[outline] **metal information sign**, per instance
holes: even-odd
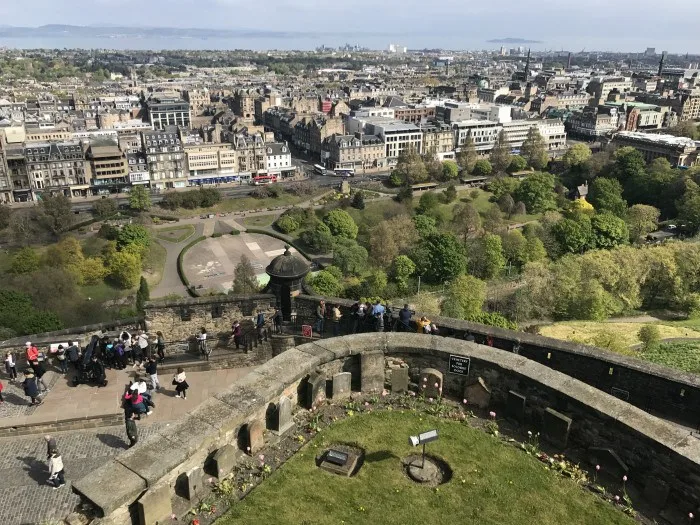
[[[312,338],[312,329],[313,329],[311,325],[302,325],[302,336],[308,338]]]
[[[449,355],[449,361],[448,372],[453,374],[464,375],[468,375],[470,367],[470,358],[468,357],[453,355]]]

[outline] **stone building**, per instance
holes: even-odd
[[[301,118],[294,127],[293,136],[293,141],[294,145],[308,152],[312,155],[320,158],[323,140],[334,134],[340,134],[344,133],[344,124],[342,119],[338,118],[332,118],[322,114],[316,114]]]
[[[35,194],[47,193],[64,195],[68,197],[87,195],[90,184],[90,169],[87,163],[83,144],[77,140],[55,142],[29,142],[25,143],[23,154],[26,159],[26,167],[29,183]]]
[[[621,131],[613,136],[611,143],[615,146],[632,146],[643,155],[647,163],[657,158],[666,158],[673,166],[688,167],[700,164],[700,143],[689,138],[670,135],[625,131]]]
[[[148,163],[152,188],[165,189],[186,187],[188,174],[186,169],[183,148],[177,128],[170,127],[163,130],[146,131],[142,133],[142,140]]]
[[[335,134],[324,139],[322,157],[326,162],[326,166],[332,170],[343,168],[353,169],[357,172],[378,171],[387,168],[387,162],[385,148],[383,141],[375,135],[364,135],[359,132],[354,135]]]
[[[235,92],[231,102],[231,108],[235,115],[239,116],[242,120],[253,122],[255,119],[255,101],[258,95],[255,91],[248,89],[237,89]]]
[[[189,128],[191,123],[191,111],[189,103],[174,97],[153,97],[146,102],[146,107],[149,120],[154,129],[161,131],[171,126],[176,126]]]
[[[87,157],[89,161],[91,185],[96,193],[104,191],[111,192],[118,192],[130,184],[129,179],[129,167],[127,158],[125,154],[119,147],[117,141],[101,140],[96,140],[91,143],[87,151]]]
[[[396,119],[406,122],[415,123],[417,124],[435,117],[436,113],[436,109],[435,106],[421,105],[409,105],[411,106],[398,107],[394,107],[394,115]]]
[[[234,147],[236,159],[236,170],[242,176],[246,175],[249,176],[267,172],[267,157],[265,140],[263,134],[255,134],[251,135],[245,134],[236,134],[232,140]]]
[[[571,133],[582,137],[595,138],[603,136],[612,131],[617,130],[619,122],[619,114],[617,108],[605,106],[587,106],[582,111],[573,113],[566,123],[567,130]]]
[[[202,113],[204,109],[211,105],[211,99],[208,87],[201,90],[192,89],[183,91],[183,99],[189,103],[191,110],[194,115],[198,115]]]
[[[433,151],[440,161],[454,158],[455,142],[454,132],[448,124],[435,121],[421,126],[423,142],[422,147],[422,151],[427,152]]]

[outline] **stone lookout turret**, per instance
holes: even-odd
[[[311,269],[309,263],[299,256],[292,254],[289,245],[285,245],[285,252],[273,259],[266,269],[266,273],[271,277],[268,286],[268,290],[276,295],[277,303],[281,308],[285,321],[290,321],[292,310],[292,298],[302,292],[302,281]]]

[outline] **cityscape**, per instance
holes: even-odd
[[[232,0],[215,0],[110,4],[85,0],[0,5],[0,351],[0,524],[5,525],[234,525],[480,523],[562,525],[693,525],[700,520],[700,51],[692,37],[700,8],[670,0],[661,12],[641,9],[631,30],[631,3],[526,7],[507,0],[496,6],[426,5],[415,2],[321,6],[309,0],[244,6]]]

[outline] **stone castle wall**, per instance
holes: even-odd
[[[524,397],[523,428],[537,430],[542,426],[544,409],[551,408],[572,419],[569,443],[578,448],[609,447],[628,464],[630,480],[646,485],[663,484],[670,492],[666,500],[686,513],[700,504],[700,441],[689,435],[685,429],[659,419],[627,403],[543,365],[512,353],[461,340],[405,333],[370,333],[324,340],[295,347],[272,359],[225,391],[206,401],[178,422],[162,430],[141,446],[125,452],[74,484],[74,489],[104,513],[103,525],[120,525],[130,523],[129,509],[137,500],[142,507],[157,499],[160,505],[168,505],[178,476],[205,464],[213,454],[235,444],[242,429],[266,424],[265,415],[271,403],[275,403],[285,394],[296,404],[299,393],[308,393],[311,384],[322,385],[339,371],[350,371],[354,384],[363,387],[363,394],[383,389],[388,357],[400,359],[408,365],[415,383],[418,370],[427,367],[436,369],[444,375],[443,394],[462,400],[464,387],[482,376],[492,391],[491,406],[501,414],[514,390]],[[471,359],[468,375],[449,373],[448,362],[451,355]],[[166,446],[169,454],[162,453]]]

